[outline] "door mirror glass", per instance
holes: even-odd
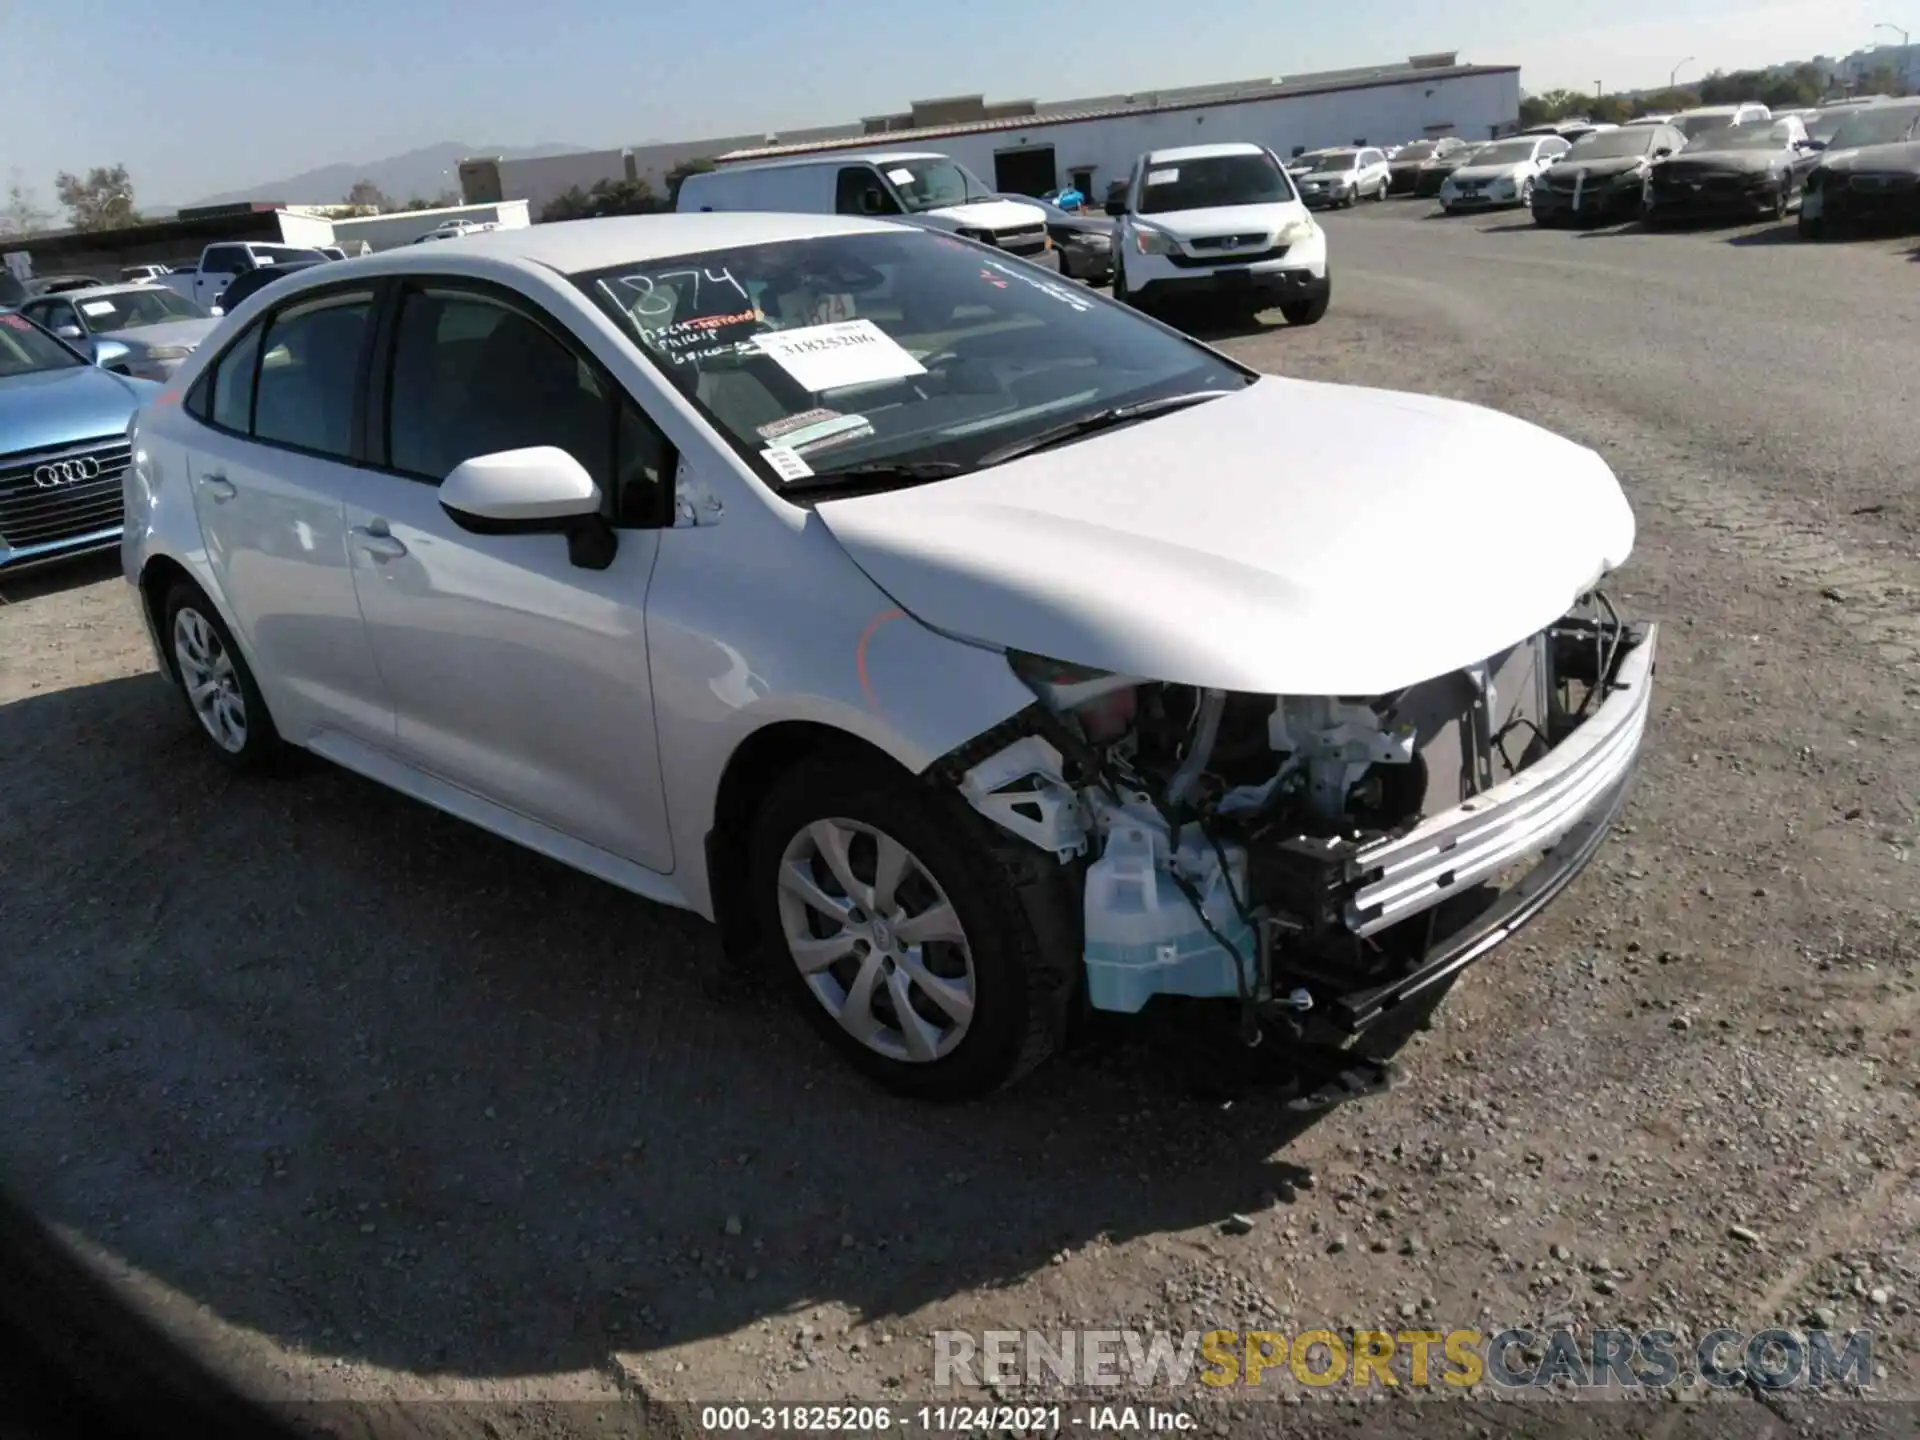
[[[63,339],[70,341],[81,341],[85,339],[84,332],[76,325],[70,323],[56,326],[53,333]]]
[[[92,347],[92,356],[94,364],[102,368],[113,369],[123,366],[131,352],[130,348],[122,342],[108,340],[95,341]]]

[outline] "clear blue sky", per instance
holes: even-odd
[[[1525,89],[1662,84],[1677,59],[1699,56],[1690,74],[1849,51],[1893,36],[1872,27],[1880,19],[1920,28],[1920,2],[1910,16],[1890,0],[1603,0],[1591,6],[1560,0],[1217,0],[1189,7],[1163,0],[975,0],[939,5],[897,0],[705,0],[328,0],[316,6],[257,0],[196,0],[160,6],[125,0],[13,0],[0,15],[0,51],[9,57],[6,144],[0,167],[51,207],[54,173],[124,161],[144,202],[172,205],[336,162],[363,162],[450,139],[488,147],[560,140],[593,147],[840,122],[930,96],[982,92],[996,98],[1058,98],[1362,65],[1454,48],[1470,63],[1519,63]]]

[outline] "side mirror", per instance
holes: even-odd
[[[1656,148],[1652,153],[1653,159],[1660,159],[1668,157],[1674,153],[1672,147],[1664,146]]]
[[[114,370],[123,370],[124,363],[131,354],[130,347],[121,342],[110,340],[100,340],[92,343],[91,347],[93,363],[100,368]]]
[[[862,212],[867,215],[879,215],[885,213],[886,202],[884,194],[876,188],[871,188],[862,192],[861,197]]]
[[[62,339],[74,342],[85,342],[85,334],[78,326],[70,324],[56,326],[53,333]]]
[[[1122,217],[1128,213],[1127,203],[1124,198],[1110,198],[1105,202],[1104,209],[1107,215],[1114,218]]]
[[[1804,148],[1814,151],[1824,151],[1829,144],[1826,140],[1808,137],[1803,143]]]
[[[438,498],[443,509],[460,528],[482,535],[559,534],[567,536],[570,562],[583,568],[606,569],[617,550],[617,534],[601,515],[602,493],[580,462],[564,450],[550,446],[537,446],[472,457],[458,464],[439,487]]]

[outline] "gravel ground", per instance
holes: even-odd
[[[1916,836],[1920,820],[1920,378],[1912,242],[1801,246],[1782,228],[1539,233],[1520,216],[1447,221],[1404,202],[1327,217],[1338,276],[1334,308],[1318,328],[1247,325],[1221,343],[1279,373],[1456,395],[1535,418],[1601,450],[1629,489],[1641,534],[1615,603],[1665,622],[1656,718],[1629,816],[1592,868],[1531,930],[1470,973],[1404,1054],[1404,1085],[1304,1125],[1254,1094],[1228,1105],[1194,1097],[1134,1034],[1104,1035],[1011,1094],[958,1112],[893,1101],[844,1073],[796,1018],[727,966],[708,931],[329,768],[265,784],[226,779],[161,681],[111,563],[13,582],[0,609],[0,1156],[9,1180],[193,1345],[261,1394],[370,1401],[449,1396],[526,1402],[521,1428],[587,1433],[569,1399],[926,1397],[935,1328],[1480,1326],[1543,1322],[1875,1326],[1880,1392],[1920,1398],[1920,1068]],[[408,1421],[414,1434],[460,1429],[454,1407]]]

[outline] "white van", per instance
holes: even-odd
[[[1123,197],[1109,202],[1108,209],[1118,220],[1114,254],[1113,297],[1145,307],[1159,301],[1201,295],[1245,301],[1249,309],[1278,308],[1290,324],[1313,324],[1324,315],[1331,295],[1325,233],[1307,210],[1279,158],[1256,144],[1238,142],[1156,150],[1137,159]]]
[[[1037,206],[995,197],[990,187],[957,161],[939,153],[887,151],[827,154],[725,166],[685,177],[677,196],[677,211],[761,211],[893,217],[973,238],[1029,260],[1057,264],[1048,233],[1045,212]]]

